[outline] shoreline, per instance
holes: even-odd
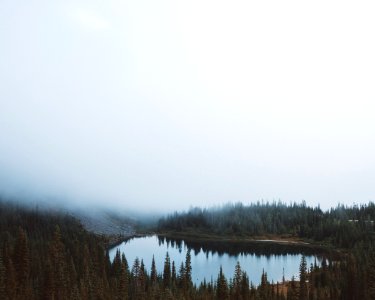
[[[201,233],[197,233],[191,234],[184,232],[159,232],[154,234],[162,237],[171,238],[192,240],[196,241],[213,242],[229,242],[233,243],[237,242],[242,243],[266,243],[275,244],[292,245],[301,246],[318,247],[322,247],[326,248],[326,246],[309,241],[295,238],[293,237],[271,236],[256,236],[252,237],[240,236],[226,236],[213,235]]]
[[[149,235],[136,233],[131,235],[125,236],[105,236],[108,241],[105,246],[105,247],[107,251],[131,239],[136,238],[143,237]]]
[[[144,232],[140,233],[136,233],[128,236],[106,237],[110,239],[106,245],[106,249],[111,249],[131,239],[156,235],[157,237],[170,239],[183,240],[188,242],[203,243],[226,243],[235,244],[274,245],[291,246],[289,247],[295,248],[299,247],[311,250],[316,250],[320,252],[329,253],[342,254],[342,250],[333,248],[333,246],[325,244],[313,242],[313,241],[299,239],[294,237],[272,236],[245,237],[239,236],[221,236],[197,233],[175,232]]]
[[[323,254],[335,260],[341,257],[345,254],[345,249],[338,249],[333,246],[328,244],[318,243],[308,240],[304,240],[293,237],[272,236],[266,237],[263,236],[253,237],[225,236],[210,235],[204,234],[193,234],[177,232],[158,232],[154,234],[160,237],[170,239],[183,240],[187,242],[200,243],[205,244],[203,243],[225,244],[238,245],[242,244],[250,246],[257,246],[266,247],[267,245],[272,246],[290,247],[290,249],[301,249],[309,252],[311,251]]]

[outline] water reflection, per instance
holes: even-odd
[[[219,272],[220,265],[225,275],[228,279],[233,276],[236,263],[239,261],[243,270],[246,271],[253,284],[259,284],[261,275],[264,269],[267,274],[270,281],[281,281],[284,273],[286,279],[290,279],[293,276],[298,277],[299,265],[302,255],[306,255],[307,265],[309,266],[315,262],[320,265],[321,256],[316,254],[313,249],[306,247],[284,245],[269,243],[219,242],[215,241],[209,242],[201,242],[178,239],[172,239],[164,237],[148,236],[129,240],[111,249],[109,253],[111,259],[113,259],[117,249],[124,253],[131,266],[136,257],[143,259],[147,271],[150,271],[152,256],[154,255],[157,269],[160,274],[162,271],[166,252],[168,252],[171,260],[174,261],[177,269],[185,259],[187,249],[191,250],[192,277],[195,284],[198,284],[204,280],[209,281],[215,281]]]

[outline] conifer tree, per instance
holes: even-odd
[[[117,249],[116,252],[113,263],[112,264],[112,275],[115,277],[119,278],[119,277],[121,273],[121,254],[119,249]]]
[[[295,278],[293,275],[292,277],[288,287],[287,294],[287,300],[295,300],[299,299],[298,290],[296,284]]]
[[[308,294],[307,283],[306,285],[307,273],[307,267],[306,258],[303,254],[302,256],[299,269],[300,282],[299,291],[299,298],[300,300],[304,300],[307,299]]]
[[[147,274],[145,269],[145,265],[144,264],[143,259],[141,260],[140,269],[140,275],[139,279],[142,292],[145,292],[146,288]]]
[[[192,284],[192,277],[191,273],[192,269],[191,264],[191,251],[189,248],[186,254],[185,265],[185,288],[188,290]]]
[[[157,298],[159,292],[158,289],[159,288],[158,283],[158,278],[156,266],[155,262],[154,255],[153,255],[152,259],[150,277],[150,292],[149,294],[151,299]]]
[[[55,297],[55,284],[54,271],[51,264],[50,259],[51,258],[47,258],[47,261],[45,267],[45,277],[43,289],[43,295],[45,300],[52,299],[56,298]]]
[[[249,278],[246,272],[243,271],[242,273],[241,280],[241,294],[243,299],[249,299],[250,297],[250,293]]]
[[[129,275],[129,267],[128,262],[124,253],[122,253],[121,260],[121,265],[124,265],[125,269],[128,273]]]
[[[18,293],[24,297],[25,297],[24,292],[27,285],[30,271],[30,261],[28,243],[26,233],[22,228],[19,228],[17,238],[15,243],[14,250],[13,260],[16,273],[16,278],[18,285]]]
[[[143,299],[144,297],[144,292],[143,281],[142,283],[143,278],[141,266],[141,263],[138,257],[137,257],[134,262],[132,269],[132,284],[133,294],[129,297],[132,299]]]
[[[8,259],[6,263],[6,280],[5,278],[6,294],[7,298],[4,298],[9,300],[13,299],[16,299],[16,292],[17,282],[15,269],[13,265],[12,259]]]
[[[375,300],[375,254],[372,250],[372,252],[369,259],[368,270],[367,280],[368,292],[369,297],[371,300]]]
[[[174,260],[173,262],[172,260],[171,276],[171,282],[172,286],[174,286],[177,280],[176,269]]]
[[[128,298],[128,271],[127,267],[126,260],[122,260],[121,265],[121,272],[119,282],[119,286],[117,298],[119,300],[127,300]]]
[[[233,289],[234,297],[237,299],[241,299],[241,290],[242,276],[242,272],[241,267],[239,262],[238,260],[235,267],[235,271],[233,279]]]
[[[347,297],[347,299],[351,300],[359,298],[358,294],[358,290],[359,284],[358,285],[359,275],[357,269],[357,264],[355,259],[353,255],[349,255],[346,262],[347,274],[347,279],[344,285],[344,289],[347,291],[345,293]]]
[[[223,300],[228,299],[228,284],[224,274],[223,273],[222,266],[220,266],[220,269],[216,284],[216,293],[217,299],[221,299]]]
[[[268,299],[268,281],[267,274],[263,269],[261,277],[261,283],[259,289],[259,293],[260,299]]]
[[[0,249],[0,299],[4,299],[6,298],[5,289],[5,267],[3,262],[3,258],[2,249]]]
[[[185,268],[183,262],[182,262],[179,269],[178,278],[178,285],[180,289],[183,289],[184,285],[185,275]]]
[[[152,258],[151,270],[150,277],[152,286],[153,285],[155,285],[157,281],[157,273],[155,261],[154,256],[154,254]]]
[[[164,289],[169,288],[170,288],[171,278],[171,269],[170,260],[168,252],[167,251],[164,264],[163,279],[163,285]]]
[[[68,276],[67,271],[67,267],[65,253],[65,247],[61,240],[61,232],[59,226],[56,227],[54,234],[52,243],[51,243],[49,252],[51,265],[54,271],[54,275],[55,295],[56,299],[66,299],[68,294],[67,287],[68,289],[67,282],[67,278]]]
[[[91,259],[90,251],[88,247],[88,243],[83,246],[82,256],[82,260],[81,281],[82,289],[85,294],[87,294],[87,297],[90,299],[95,297],[95,289],[96,287],[94,281],[95,279],[93,275],[93,265]]]

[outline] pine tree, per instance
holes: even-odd
[[[119,249],[117,249],[116,252],[113,263],[112,264],[112,275],[118,279],[121,273],[121,254]]]
[[[127,300],[128,298],[128,272],[126,260],[122,260],[121,265],[121,271],[119,281],[119,286],[117,298],[119,300]]]
[[[88,243],[83,246],[82,256],[81,277],[81,285],[82,293],[84,293],[80,295],[87,295],[87,298],[90,299],[95,297],[95,285],[94,280],[95,280],[93,272],[93,264],[92,264],[90,251],[88,247]]]
[[[133,295],[130,296],[131,299],[143,299],[144,297],[144,291],[143,274],[141,267],[141,263],[138,257],[137,257],[134,262],[132,269],[132,281]]]
[[[56,227],[54,234],[52,243],[51,243],[49,251],[51,266],[53,268],[55,289],[55,295],[56,299],[66,299],[68,294],[68,284],[67,280],[68,276],[67,271],[67,267],[65,253],[65,247],[61,240],[61,234],[59,226]],[[84,255],[84,258],[87,259],[86,255]]]
[[[246,272],[243,271],[242,274],[241,287],[241,291],[242,299],[249,299],[250,297],[250,293],[249,278]]]
[[[234,297],[237,299],[241,299],[241,290],[242,276],[242,272],[239,261],[238,260],[235,267],[235,271],[233,279],[233,289]]]
[[[267,274],[263,269],[261,277],[261,283],[259,289],[259,293],[260,299],[268,299],[268,281]]]
[[[191,287],[192,283],[192,277],[191,273],[192,269],[191,264],[191,251],[189,248],[186,254],[185,265],[185,284],[186,292]]]
[[[4,298],[9,300],[13,299],[16,299],[16,289],[17,285],[15,268],[11,259],[8,259],[6,263],[6,279],[5,277],[6,294],[7,298]]]
[[[190,249],[188,249],[187,253],[186,251],[185,266],[185,271],[183,283],[183,289],[186,295],[189,293],[190,289],[193,284],[191,278],[191,258]]]
[[[144,264],[143,259],[141,260],[140,269],[140,275],[139,279],[142,292],[144,293],[146,289],[147,274],[145,269],[145,265]]]
[[[158,288],[159,288],[158,283],[158,278],[156,266],[155,262],[154,255],[153,255],[152,259],[150,277],[150,286],[149,293],[150,299],[152,299],[157,298],[157,297],[159,293]]]
[[[307,299],[308,293],[306,281],[307,277],[307,266],[306,259],[304,255],[302,255],[302,256],[299,269],[300,282],[299,293],[299,298],[300,300],[304,300]]]
[[[373,300],[375,299],[375,254],[373,250],[372,252],[369,259],[368,269],[367,282],[368,290],[368,294],[370,299]]]
[[[347,272],[347,279],[345,283],[344,288],[347,291],[345,293],[347,297],[347,299],[352,300],[359,298],[358,294],[359,280],[359,275],[357,269],[357,263],[353,255],[349,255],[346,264]],[[368,290],[370,291],[370,287]]]
[[[290,283],[288,287],[287,294],[287,299],[290,300],[295,300],[299,299],[298,290],[296,284],[295,278],[296,277],[292,276]]]
[[[171,277],[171,282],[173,287],[176,283],[177,279],[176,270],[175,263],[176,262],[172,261]]]
[[[235,267],[235,271],[233,280],[234,286],[240,286],[242,278],[242,272],[241,267],[239,262],[238,260]]]
[[[279,283],[277,280],[276,287],[276,299],[279,299],[280,297],[280,290]]]
[[[124,253],[122,253],[121,260],[121,265],[124,265],[125,268],[129,275],[129,267],[128,262]]]
[[[47,261],[45,267],[45,276],[43,290],[43,295],[45,300],[54,299],[55,297],[55,280],[54,271],[51,264],[50,259],[51,258],[47,258]]]
[[[228,295],[229,293],[228,288],[228,284],[224,274],[223,273],[222,266],[220,266],[220,269],[216,284],[216,293],[217,299],[221,299],[223,300],[228,299]]]
[[[28,284],[29,275],[30,271],[30,261],[28,244],[27,237],[25,231],[21,228],[19,228],[17,238],[15,243],[14,250],[13,260],[15,269],[18,288],[18,293],[24,297],[25,297],[25,289]]]
[[[155,285],[157,281],[157,273],[155,261],[154,256],[154,254],[152,258],[151,270],[150,277],[152,286],[153,285]]]
[[[163,278],[163,285],[164,289],[169,288],[170,288],[171,278],[171,269],[170,260],[168,252],[167,251],[164,265]]]
[[[4,293],[6,292],[5,287],[5,267],[3,262],[3,258],[2,249],[0,249],[0,299],[4,299],[6,298],[6,294]]]
[[[185,288],[184,287],[185,272],[185,268],[183,263],[182,262],[179,269],[178,278],[178,287],[181,289]]]

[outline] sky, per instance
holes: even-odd
[[[0,193],[4,196],[89,205],[100,205],[149,211],[181,210],[194,206],[211,206],[228,202],[283,201],[301,201],[326,208],[342,204],[364,203],[375,200],[375,5],[374,1],[299,1],[293,0],[217,1],[148,1],[144,0],[130,1],[72,1],[0,0]]]

